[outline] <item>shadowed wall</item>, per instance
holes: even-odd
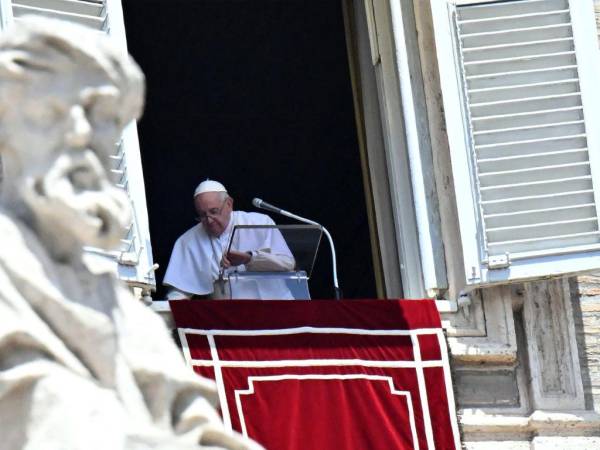
[[[340,284],[348,298],[376,296],[357,142],[341,7],[339,1],[195,0],[123,1],[129,49],[146,74],[148,86],[146,110],[139,127],[154,257],[161,267],[157,274],[159,283],[166,268],[173,243],[179,235],[194,224],[192,193],[197,183],[208,177],[224,182],[235,201],[235,209],[252,210],[251,201],[255,196],[321,223],[331,231],[337,246]],[[313,298],[332,298],[329,249],[323,240],[311,286]],[[278,223],[290,223],[284,219],[272,216]],[[160,288],[156,299],[165,294]]]

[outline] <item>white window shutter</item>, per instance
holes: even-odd
[[[0,31],[5,29],[13,20],[12,5],[11,0],[0,0]]]
[[[521,0],[498,2],[483,1],[431,0],[442,89],[455,184],[467,284],[476,285],[557,275],[600,268],[600,235],[598,207],[600,196],[600,91],[597,87],[600,65],[592,0]]]
[[[31,14],[70,21],[101,31],[106,30],[106,19],[105,4],[106,0],[12,0],[13,10],[13,15],[16,20],[25,15]]]
[[[109,257],[116,262],[120,278],[134,286],[150,288],[156,284],[152,268],[153,263],[143,176],[136,122],[134,121],[126,127],[120,140],[115,147],[115,153],[112,157],[113,166],[112,170],[115,183],[126,191],[131,202],[134,217],[122,241],[121,246],[117,251],[107,252],[96,249],[88,249],[90,252]],[[2,23],[18,20],[24,15],[33,14],[75,22],[111,36],[125,53],[127,50],[123,14],[120,0],[11,0],[0,0],[0,13],[2,13]]]

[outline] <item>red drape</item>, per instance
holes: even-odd
[[[187,360],[197,373],[215,379],[219,390],[223,418],[226,424],[261,443],[269,450],[346,449],[459,449],[458,434],[446,347],[438,312],[432,300],[353,300],[342,301],[175,301],[171,306]]]

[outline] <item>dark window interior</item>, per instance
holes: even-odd
[[[208,177],[224,182],[234,200],[236,209],[253,210],[251,199],[258,196],[285,209],[320,222],[330,230],[336,243],[340,283],[347,298],[374,298],[376,294],[352,99],[341,4],[339,0],[318,1],[274,0],[129,0],[123,2],[129,50],[145,72],[147,79],[147,106],[139,127],[154,260],[161,265],[156,280],[160,283],[168,262],[172,246],[179,235],[195,224],[192,196],[196,184]],[[333,298],[329,247],[323,240],[311,284],[312,298]],[[292,221],[270,214],[277,223],[288,223]],[[160,286],[154,298],[164,298],[165,290]]]

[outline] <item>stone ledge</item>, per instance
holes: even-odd
[[[554,434],[559,432],[563,435],[600,435],[600,414],[590,411],[571,411],[563,412],[538,410],[527,416],[492,414],[485,413],[480,410],[464,410],[459,412],[459,422],[465,435],[473,433],[500,434],[507,435],[529,433],[541,435]]]
[[[563,450],[567,449],[588,450],[596,450],[600,449],[600,438],[596,437],[584,437],[536,436],[530,439],[522,440],[516,440],[512,439],[492,441],[488,440],[474,441],[465,441],[463,444],[463,450],[487,450],[491,449],[498,450]]]
[[[511,365],[516,363],[517,359],[517,348],[513,345],[487,342],[483,339],[477,338],[448,338],[448,342],[452,361],[457,363],[476,364],[487,363],[505,365]]]

